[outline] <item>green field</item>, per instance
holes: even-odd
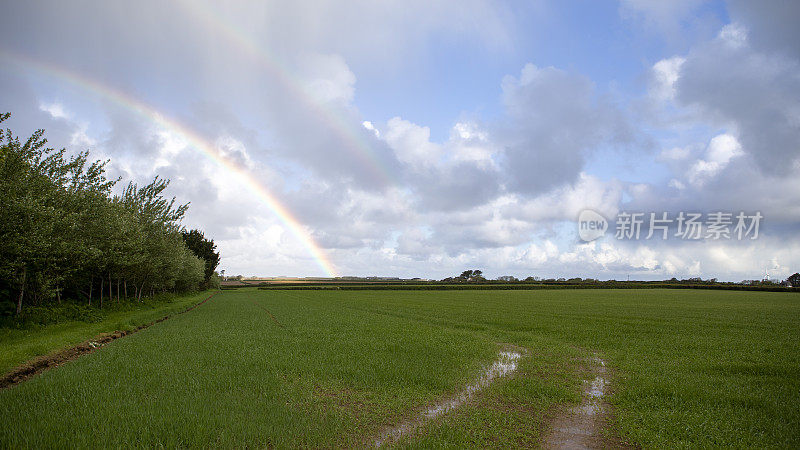
[[[562,404],[579,402],[586,358],[601,354],[611,370],[614,414],[606,433],[645,447],[799,447],[800,438],[800,295],[788,293],[672,290],[411,291],[291,291],[242,289],[223,292],[201,307],[110,344],[90,354],[0,393],[0,447],[127,447],[132,446],[201,447],[290,447],[371,446],[384,428],[401,421],[440,399],[459,391],[497,357],[499,349],[511,345],[525,349],[516,373],[493,384],[468,403],[404,437],[395,444],[417,446],[538,446],[550,415]]]

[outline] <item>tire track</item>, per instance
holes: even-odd
[[[459,393],[452,397],[444,399],[430,406],[415,417],[407,420],[383,430],[378,438],[374,440],[374,446],[379,447],[391,444],[403,436],[412,434],[426,423],[436,419],[458,408],[469,401],[478,393],[500,378],[507,376],[516,371],[518,361],[523,355],[522,349],[517,350],[509,349],[500,352],[497,359],[490,366],[486,367],[477,379],[463,388]]]
[[[541,446],[546,449],[557,449],[635,448],[635,447],[615,437],[604,434],[602,429],[610,423],[611,407],[606,398],[610,390],[610,374],[605,361],[597,355],[587,361],[590,365],[589,379],[583,380],[582,395],[582,400],[579,405],[571,407],[561,407],[550,421],[549,429],[545,435]]]
[[[260,309],[264,311],[269,315],[273,322],[279,326],[279,327],[284,329],[286,328],[283,324],[279,322],[275,316],[265,307],[258,303],[255,299],[251,298],[252,303]]]

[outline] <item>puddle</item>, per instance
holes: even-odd
[[[550,431],[544,439],[544,448],[562,448],[579,449],[600,448],[605,446],[602,440],[601,432],[605,415],[608,411],[608,406],[604,400],[608,390],[609,384],[606,374],[606,364],[600,357],[594,357],[592,371],[595,377],[592,381],[584,379],[582,400],[580,405],[562,411],[553,419]]]
[[[406,421],[383,432],[380,438],[375,441],[376,448],[387,442],[391,442],[412,431],[428,421],[435,419],[459,407],[470,400],[476,393],[489,386],[492,382],[513,372],[517,369],[517,362],[521,357],[521,353],[514,351],[502,351],[496,361],[484,370],[479,379],[468,385],[459,393],[455,396],[441,401],[430,407],[415,419]]]
[[[597,399],[602,398],[605,394],[605,390],[607,382],[606,382],[605,378],[598,376],[591,384],[588,394],[590,398]]]

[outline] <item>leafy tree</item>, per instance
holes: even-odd
[[[194,229],[190,231],[182,231],[183,240],[188,249],[192,251],[194,255],[205,261],[204,278],[204,283],[209,284],[220,261],[220,255],[216,251],[216,246],[213,241],[205,238],[203,233],[199,230]]]
[[[39,130],[23,143],[8,130],[0,130],[0,255],[0,303],[7,305],[11,299],[17,314],[21,313],[26,303],[38,304],[54,300],[60,302],[63,295],[86,299],[91,306],[93,298],[99,298],[98,306],[102,307],[104,298],[119,300],[128,296],[129,282],[136,299],[141,300],[143,295],[166,291],[187,291],[197,289],[207,277],[207,262],[188,249],[180,232],[180,222],[188,207],[162,196],[169,182],[158,177],[142,188],[130,183],[120,196],[111,196],[111,190],[118,180],[108,180],[105,176],[106,161],[89,162],[87,151],[68,158],[64,151],[47,148],[43,130]],[[216,252],[211,273],[220,259]],[[0,114],[0,122],[7,120],[10,114]]]
[[[507,276],[500,276],[496,279],[499,281],[506,282],[517,282],[520,280],[519,279],[515,277],[510,275],[505,275]]]
[[[485,281],[485,279],[482,275],[482,270],[466,270],[457,278],[461,281]]]
[[[800,273],[794,273],[794,274],[788,277],[787,282],[792,285],[790,286],[796,287],[800,287]]]
[[[0,170],[0,217],[0,252],[3,256],[0,265],[0,274],[18,290],[16,312],[21,313],[27,287],[36,288],[27,292],[36,299],[50,287],[49,279],[38,276],[38,272],[52,272],[55,268],[50,257],[55,249],[50,238],[58,228],[57,222],[61,220],[59,211],[63,205],[58,195],[60,184],[66,181],[76,162],[64,160],[64,150],[56,151],[44,147],[47,141],[43,137],[43,130],[38,130],[23,144],[8,130],[1,131]],[[11,115],[4,114],[0,116],[1,123]]]

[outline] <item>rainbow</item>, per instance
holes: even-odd
[[[330,277],[336,277],[336,270],[330,260],[304,227],[278,199],[255,179],[250,172],[222,156],[215,146],[189,127],[161,112],[149,105],[125,93],[92,79],[64,68],[47,63],[0,50],[0,58],[9,61],[22,68],[35,71],[70,83],[101,96],[170,132],[174,133],[182,138],[216,165],[237,175],[238,179],[270,209],[276,216],[307,249],[321,269]]]
[[[323,120],[328,129],[332,131],[355,152],[364,167],[368,168],[386,187],[399,184],[391,172],[377,156],[372,145],[366,139],[367,133],[360,127],[355,128],[344,120],[343,116],[327,107],[307,93],[292,72],[290,68],[277,57],[258,45],[238,28],[232,24],[223,20],[221,14],[217,14],[207,6],[203,7],[202,2],[191,2],[187,0],[180,0],[176,3],[181,5],[187,13],[197,18],[222,36],[258,63],[278,81],[289,94],[317,117]]]

